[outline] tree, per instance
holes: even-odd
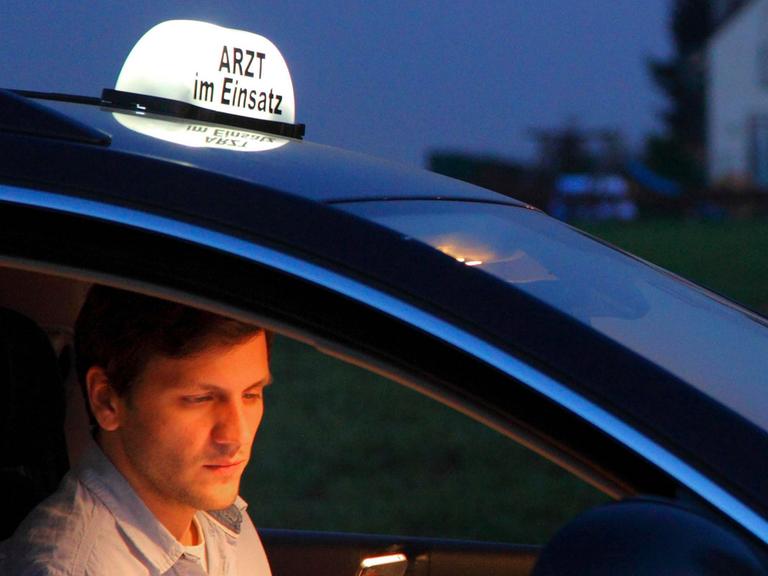
[[[703,185],[706,136],[705,46],[714,26],[711,9],[712,0],[673,0],[671,7],[670,29],[675,53],[667,60],[654,59],[649,62],[650,72],[656,84],[666,98],[667,104],[662,113],[665,129],[663,134],[652,137],[649,141],[646,156],[651,168],[665,175],[692,186]],[[685,170],[678,170],[681,161],[686,166]]]

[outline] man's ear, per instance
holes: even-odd
[[[93,414],[97,421],[100,428],[106,431],[113,431],[120,427],[120,416],[122,400],[111,385],[104,369],[98,366],[92,366],[86,374],[86,388],[88,396],[88,400]]]

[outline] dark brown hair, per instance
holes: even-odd
[[[142,373],[148,361],[153,357],[181,358],[195,354],[212,345],[235,345],[261,332],[262,328],[212,313],[161,299],[101,285],[93,285],[88,293],[75,324],[75,346],[77,374],[81,385],[85,386],[85,377],[91,366],[100,366],[105,372],[112,386],[119,395],[129,394],[132,385]]]

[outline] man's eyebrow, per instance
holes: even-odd
[[[187,385],[190,388],[201,391],[217,391],[225,389],[224,387],[213,383],[203,382],[198,382]],[[269,376],[253,383],[247,386],[244,390],[250,390],[254,388],[262,388],[271,385],[273,381],[271,373]],[[188,387],[183,385],[180,387]]]
[[[261,387],[261,388],[269,386],[273,383],[273,378],[271,374],[269,376],[263,379],[256,382],[250,386],[245,389],[248,390],[257,387]]]

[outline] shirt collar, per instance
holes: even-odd
[[[94,440],[89,438],[88,445],[75,470],[76,475],[83,484],[96,495],[113,515],[118,526],[145,561],[153,566],[161,573],[171,568],[186,551],[178,541],[157,519],[136,493],[125,478],[115,467]],[[232,506],[222,510],[206,512],[212,518],[235,536],[239,535],[245,503],[239,496]]]
[[[238,496],[233,504],[225,509],[208,511],[206,513],[235,536],[239,535],[241,531],[241,527],[243,519],[243,515],[248,505]]]

